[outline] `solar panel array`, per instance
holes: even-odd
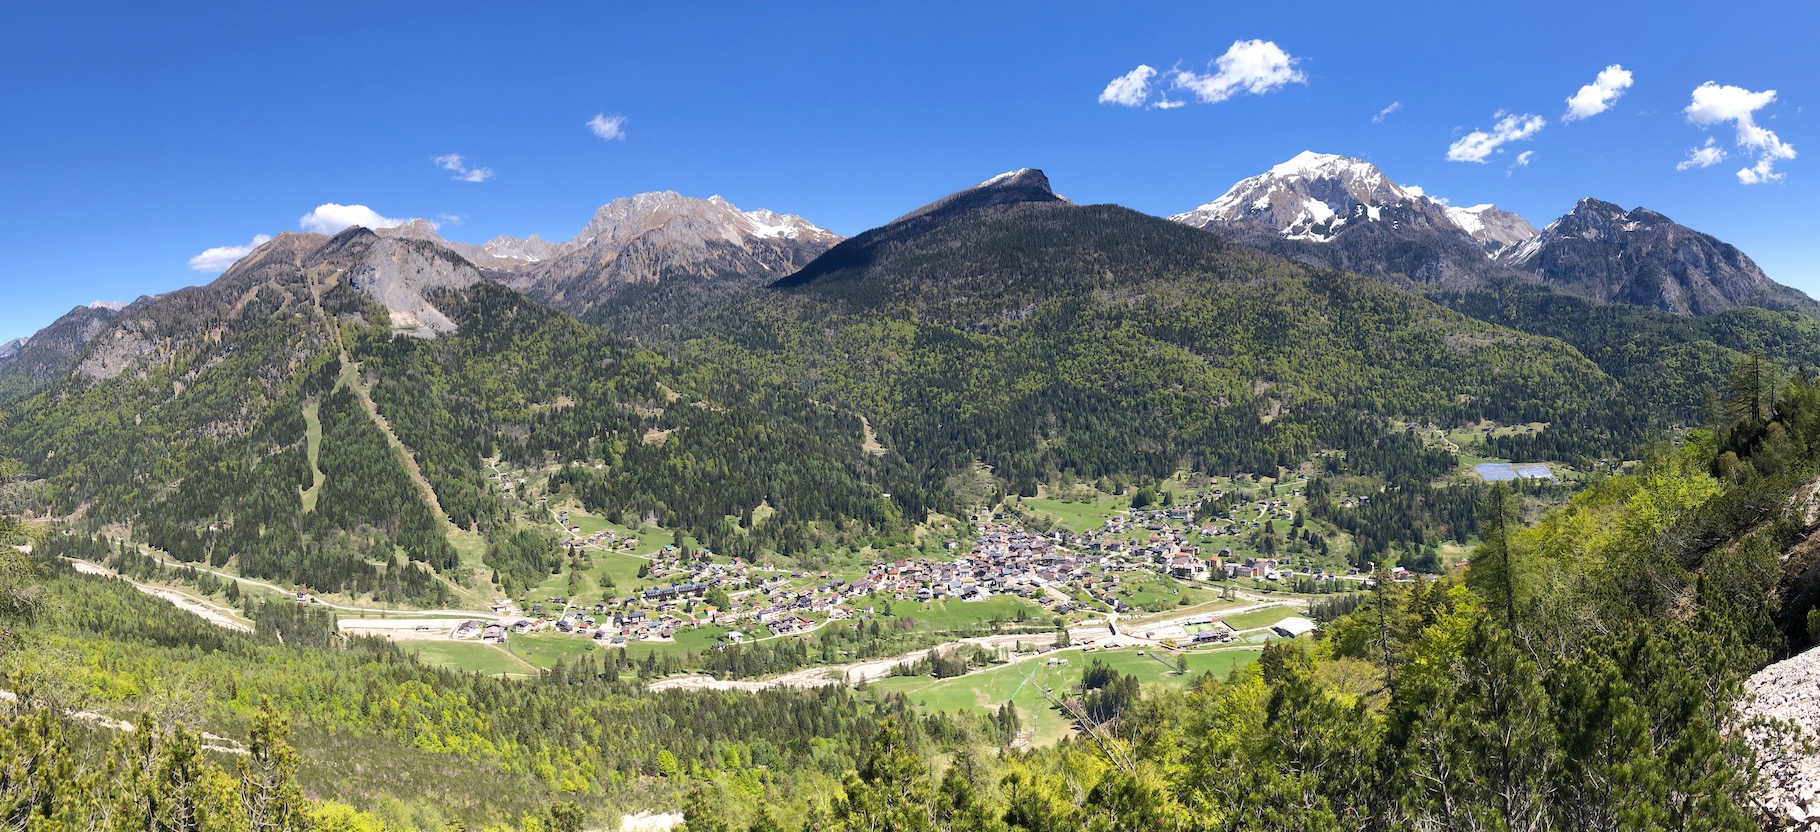
[[[1482,463],[1474,466],[1474,470],[1485,482],[1506,482],[1521,479],[1554,479],[1553,473],[1545,463]]]

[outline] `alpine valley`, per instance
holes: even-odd
[[[611,200],[569,241],[506,237],[470,245],[423,220],[278,235],[202,286],[75,310],[0,354],[0,814],[9,829],[383,830],[468,828],[762,830],[1672,830],[1777,828],[1819,815],[1810,749],[1820,703],[1781,660],[1820,642],[1820,303],[1772,280],[1740,250],[1651,210],[1585,198],[1543,228],[1487,203],[1460,208],[1357,159],[1305,152],[1171,218],[1058,197],[1043,170],[1004,172],[846,240],[799,216],[661,191]]]

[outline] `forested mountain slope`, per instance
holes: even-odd
[[[137,538],[187,560],[231,565],[248,576],[282,579],[318,589],[433,602],[467,590],[483,594],[492,575],[517,571],[515,562],[483,563],[479,550],[517,524],[481,467],[482,457],[535,466],[578,460],[603,464],[615,508],[688,531],[729,551],[800,550],[847,528],[888,533],[922,514],[917,488],[898,462],[862,454],[860,423],[792,393],[680,368],[624,340],[578,323],[485,280],[467,260],[432,243],[352,229],[335,237],[287,234],[262,247],[210,285],[186,289],[134,307],[90,342],[70,373],[44,392],[0,411],[0,449],[28,475],[42,479],[43,510],[132,527]],[[762,503],[775,510],[753,528],[749,514]]]
[[[1024,494],[1064,471],[1090,478],[1121,471],[1159,476],[1186,464],[1224,471],[1268,470],[1379,432],[1382,418],[1396,417],[1454,425],[1483,419],[1571,424],[1584,453],[1619,447],[1630,437],[1635,415],[1608,407],[1618,388],[1599,368],[1559,341],[1482,324],[1377,281],[1273,258],[1199,230],[1113,206],[1076,206],[1054,198],[1040,172],[1026,171],[993,180],[839,244],[805,269],[708,323],[690,349],[705,361],[785,380],[868,416],[886,447],[926,473],[928,488],[980,461]]]
[[[1757,351],[1787,369],[1820,366],[1820,320],[1802,313],[1745,306],[1713,314],[1686,316],[1639,306],[1600,303],[1538,287],[1516,285],[1494,290],[1433,295],[1436,301],[1483,321],[1565,341],[1606,370],[1641,408],[1664,424],[1701,422],[1712,414],[1705,412],[1707,399],[1727,387],[1727,375],[1741,357]]]
[[[57,534],[28,561],[0,536],[0,574],[9,578],[0,602],[0,785],[0,817],[11,829],[87,829],[102,817],[143,828],[249,830],[263,818],[276,829],[381,829],[382,819],[353,809],[380,810],[391,830],[517,826],[528,831],[552,814],[611,828],[618,812],[664,805],[689,771],[744,771],[753,783],[798,784],[811,794],[833,790],[885,720],[913,720],[906,701],[875,708],[844,689],[646,693],[638,685],[639,670],[623,650],[589,656],[537,680],[508,680],[427,668],[398,646],[371,639],[342,640],[328,611],[277,601],[255,605],[256,633],[227,632],[113,579],[79,575],[56,555],[103,561],[112,555],[107,544]],[[66,706],[126,722],[131,730],[105,729],[102,720],[68,718]],[[11,605],[14,591],[27,594],[29,604]]]

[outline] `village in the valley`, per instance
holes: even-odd
[[[1102,522],[1037,531],[1021,503],[982,511],[967,519],[973,536],[941,539],[938,549],[846,570],[803,571],[669,544],[641,547],[637,534],[589,518],[579,506],[549,510],[551,518],[565,533],[564,550],[572,559],[641,559],[638,587],[630,591],[606,590],[591,598],[553,594],[517,600],[499,599],[495,619],[462,621],[447,631],[452,638],[502,644],[514,636],[546,634],[590,639],[604,647],[671,643],[686,635],[690,644],[719,647],[815,631],[830,621],[867,619],[930,606],[979,603],[1025,624],[1040,619],[1064,625],[1162,613],[1218,599],[1256,598],[1255,591],[1309,594],[1357,590],[1369,579],[1353,570],[1321,564],[1306,551],[1266,557],[1239,545],[1267,527],[1286,531],[1299,522],[1305,477],[1268,489],[1246,488],[1241,500],[1216,485],[1186,492],[1170,506],[1101,508]],[[1230,643],[1238,634],[1213,615],[1190,612],[1165,625],[1172,644]],[[1313,626],[1300,618],[1284,635]],[[1201,509],[1217,505],[1219,517]]]

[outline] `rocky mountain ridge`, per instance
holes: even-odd
[[[889,254],[896,245],[922,237],[956,220],[1028,205],[1073,205],[1067,199],[1055,194],[1045,173],[1039,169],[1023,168],[996,175],[976,185],[950,194],[909,212],[884,225],[839,243],[800,270],[772,284],[780,288],[806,285],[829,276],[864,268],[880,256]]]
[[[149,363],[187,349],[219,351],[221,332],[235,320],[251,315],[287,312],[308,315],[326,288],[344,282],[385,308],[394,332],[431,339],[456,328],[426,297],[434,290],[469,286],[486,279],[476,267],[458,255],[430,241],[408,237],[382,237],[356,225],[332,237],[309,232],[287,232],[258,247],[208,285],[187,288],[132,305],[86,340],[73,369],[91,380],[111,379],[127,372],[144,373]]]
[[[0,402],[26,396],[58,377],[79,357],[90,342],[122,314],[127,304],[98,302],[76,307],[32,336],[16,340],[0,348]]]
[[[1651,307],[1682,315],[1705,315],[1745,306],[1812,311],[1820,306],[1799,291],[1773,282],[1752,260],[1735,247],[1677,223],[1662,214],[1640,207],[1626,211],[1613,203],[1587,198],[1534,237],[1513,248],[1501,259],[1519,271],[1539,278],[1544,284],[1597,301]]]
[[[1416,187],[1399,185],[1371,162],[1308,150],[1262,174],[1241,180],[1219,198],[1169,219],[1232,236],[1248,244],[1301,261],[1371,275],[1419,291],[1458,292],[1514,283],[1536,284],[1593,301],[1641,306],[1680,315],[1707,315],[1748,306],[1820,314],[1820,302],[1771,280],[1738,249],[1642,207],[1629,211],[1589,197],[1540,232],[1521,216],[1488,204],[1457,207]]]
[[[716,294],[747,291],[795,271],[842,239],[799,216],[762,209],[744,211],[718,195],[701,200],[665,190],[616,199],[600,207],[580,232],[570,240],[553,244],[534,235],[521,239],[502,235],[480,246],[442,239],[435,226],[421,220],[376,232],[383,237],[406,237],[434,242],[465,257],[501,282],[557,309],[596,320],[614,315],[620,305],[691,308],[714,302]]]

